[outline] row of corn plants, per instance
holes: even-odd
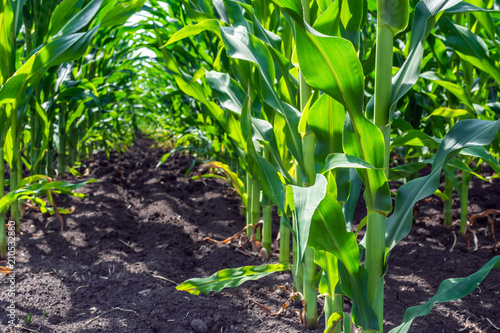
[[[133,104],[142,98],[129,83],[134,75],[134,60],[131,54],[136,47],[127,36],[134,33],[134,27],[122,26],[130,16],[141,8],[145,1],[87,0],[42,1],[2,0],[0,4],[0,57],[2,65],[0,69],[0,200],[0,257],[5,257],[7,248],[5,227],[6,215],[10,207],[10,219],[15,221],[20,232],[20,219],[24,212],[24,202],[29,200],[43,212],[59,214],[69,212],[61,208],[57,209],[52,194],[57,193],[70,194],[85,183],[73,184],[53,180],[56,173],[62,178],[67,169],[77,173],[72,167],[96,149],[118,149],[132,139],[123,134],[131,132],[120,127],[136,125]],[[43,200],[44,195],[48,199],[50,206]],[[54,163],[57,159],[57,172]],[[6,171],[4,159],[8,167]]]
[[[326,332],[350,332],[353,324],[367,332],[383,332],[384,281],[391,251],[411,230],[415,202],[435,193],[443,198],[446,225],[450,223],[450,205],[453,188],[459,193],[462,204],[462,233],[466,225],[467,190],[471,176],[481,177],[476,167],[485,161],[498,171],[498,148],[497,49],[498,25],[492,1],[422,1],[276,0],[206,1],[197,2],[169,2],[165,9],[154,2],[148,11],[153,18],[153,28],[145,40],[156,56],[151,65],[174,86],[158,100],[185,93],[194,107],[181,111],[184,118],[203,119],[203,125],[218,129],[211,132],[227,145],[224,168],[238,187],[245,207],[249,234],[270,254],[270,215],[275,204],[281,217],[279,263],[219,271],[208,278],[189,279],[177,288],[195,294],[221,290],[286,269],[292,272],[295,292],[304,302],[304,323],[308,329],[317,327],[317,291],[325,295]],[[500,257],[495,257],[476,273],[466,278],[444,280],[437,293],[425,304],[407,310],[401,324],[392,332],[407,332],[414,318],[429,313],[435,303],[461,298],[473,291],[491,269],[500,266]],[[353,216],[363,184],[367,216],[353,230]],[[394,204],[389,185],[390,180],[400,180]],[[443,168],[446,179],[444,191],[437,190]],[[429,175],[418,177],[418,171],[431,163]],[[344,296],[353,302],[349,313],[343,309]],[[358,242],[358,233],[364,228],[364,237]],[[263,224],[256,223],[262,216]]]

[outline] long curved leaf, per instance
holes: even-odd
[[[205,75],[209,86],[216,93],[218,98],[220,102],[223,107],[236,113],[239,115],[241,115],[243,104],[245,100],[246,96],[245,92],[238,82],[233,79],[226,73],[221,73],[214,71],[207,71]]]
[[[287,199],[293,213],[297,222],[297,251],[298,257],[296,261],[295,260],[297,267],[302,261],[307,244],[311,225],[311,221],[316,209],[327,193],[327,179],[322,175],[317,173],[316,177],[315,184],[309,187],[303,187],[288,185],[286,189]]]
[[[220,37],[220,28],[219,21],[215,19],[207,19],[195,25],[189,25],[184,27],[180,30],[173,34],[164,46],[167,46],[185,38],[199,34],[204,31],[209,31],[214,33]]]
[[[5,214],[11,204],[19,198],[24,196],[28,196],[37,195],[49,190],[71,191],[79,188],[83,186],[88,183],[94,182],[98,181],[95,179],[90,179],[90,180],[83,182],[75,184],[70,183],[61,181],[47,182],[39,184],[33,184],[20,188],[15,191],[10,192],[4,196],[0,200],[0,214]]]
[[[238,268],[224,269],[217,272],[207,278],[195,278],[187,280],[176,287],[177,290],[186,291],[197,296],[202,292],[207,294],[211,291],[219,291],[225,288],[236,287],[247,281],[256,280],[276,272],[285,271],[289,269],[289,265],[277,264],[269,264],[271,265],[253,266],[246,266]]]
[[[500,128],[500,120],[496,121],[490,121],[472,119],[461,121],[451,128],[444,138],[435,157],[433,164],[431,173],[427,176],[415,179],[401,186],[397,194],[394,213],[387,219],[386,247],[390,250],[409,233],[412,223],[412,208],[416,202],[434,193],[438,186],[441,168],[460,150],[467,147],[479,146],[483,146],[492,142]]]
[[[301,138],[299,134],[296,130],[300,120],[300,114],[297,109],[281,100],[278,96],[274,88],[275,74],[274,62],[271,54],[264,43],[256,37],[249,33],[246,28],[242,26],[236,27],[221,27],[221,36],[228,53],[232,58],[248,61],[257,65],[259,70],[261,80],[261,94],[263,100],[276,110],[285,116],[287,127],[287,139],[290,141],[288,147],[293,156],[299,161],[299,165],[303,165],[302,161],[303,159]]]
[[[59,38],[49,43],[38,52],[29,58],[3,86],[0,90],[0,105],[13,102],[21,97],[28,82],[33,83],[51,67],[65,62],[72,61],[81,57],[87,49],[91,40],[100,26],[98,26],[85,33],[77,33]]]
[[[424,49],[425,40],[436,23],[432,18],[441,12],[459,3],[462,0],[424,0],[419,2],[415,8],[413,21],[411,30],[412,32],[408,56],[401,68],[393,77],[392,81],[391,114],[395,110],[397,103],[413,86],[417,81],[419,76]]]
[[[70,16],[68,20],[61,24],[58,19],[58,16],[66,14],[61,12],[70,9],[66,3],[70,2],[69,6],[74,5],[74,1],[70,0],[66,0],[58,6],[51,17],[50,28],[50,33],[51,39],[55,39],[64,35],[67,35],[78,32],[81,29],[89,24],[98,12],[102,4],[103,0],[93,0],[87,4],[84,8],[80,10],[74,15]],[[58,9],[59,6],[64,7],[59,10]]]
[[[321,201],[313,215],[308,244],[316,250],[324,250],[330,252],[338,258],[344,268],[343,273],[347,278],[341,278],[341,286],[342,290],[347,296],[353,300],[352,316],[356,325],[360,326],[365,330],[378,329],[378,320],[368,298],[366,269],[360,265],[360,254],[358,245],[354,233],[347,231],[341,206],[332,194],[326,193],[325,198]]]
[[[461,58],[489,74],[498,82],[500,82],[500,71],[494,60],[490,57],[486,43],[478,36],[465,27],[460,26],[452,22],[449,18],[446,17],[441,19],[439,25],[448,42],[452,45],[453,49]]]
[[[363,170],[359,172],[367,189],[367,205],[368,209],[384,212],[389,212],[392,208],[387,180],[383,171],[384,159],[384,138],[379,128],[366,118],[363,113],[364,87],[364,80],[362,66],[350,41],[337,37],[331,37],[322,35],[307,25],[305,31],[297,28],[297,53],[300,66],[307,83],[314,87],[323,91],[345,106],[349,115],[349,120],[344,129],[344,151],[365,161],[377,168],[376,170]]]
[[[391,330],[390,333],[407,333],[412,323],[415,318],[429,314],[436,303],[448,302],[462,298],[474,291],[492,269],[500,267],[500,256],[496,256],[480,269],[478,271],[467,277],[461,278],[455,278],[444,280],[440,285],[436,294],[427,302],[421,305],[408,308],[405,312],[402,324],[399,326]]]

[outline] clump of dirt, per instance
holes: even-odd
[[[88,184],[79,191],[88,195],[85,200],[60,196],[55,199],[61,208],[75,207],[75,212],[64,217],[65,229],[61,233],[58,218],[33,211],[28,212],[22,222],[22,235],[18,236],[16,262],[16,302],[17,328],[7,328],[13,332],[25,332],[24,327],[35,332],[165,332],[173,333],[204,332],[304,332],[299,317],[301,303],[293,302],[278,315],[273,315],[289,300],[291,281],[290,273],[275,274],[254,282],[248,282],[237,288],[196,296],[175,289],[177,284],[191,277],[206,277],[221,269],[262,263],[258,256],[237,248],[236,243],[216,244],[203,239],[223,240],[243,229],[245,222],[240,213],[240,201],[221,179],[210,178],[202,182],[184,178],[184,174],[192,161],[191,157],[175,154],[156,170],[155,166],[166,150],[150,148],[155,142],[145,138],[138,138],[134,146],[120,158],[113,152],[110,160],[101,152],[87,163],[92,175],[74,181],[97,178],[100,182]],[[453,237],[458,228],[442,228],[441,204],[437,198],[416,204],[418,214],[410,235],[395,248],[390,258],[385,290],[386,295],[385,324],[387,330],[399,324],[407,307],[423,303],[433,295],[442,279],[470,275],[493,257],[491,236],[486,237],[487,218],[478,219],[476,228],[477,250],[467,249],[464,237]],[[500,303],[500,270],[493,270],[474,293],[462,300],[437,305],[429,316],[415,320],[410,332],[494,332],[500,325],[498,310]],[[474,181],[470,191],[470,210],[475,214],[490,208],[500,208],[500,186],[497,179],[491,183]],[[7,280],[0,277],[0,307],[7,307]],[[3,310],[0,315],[1,327],[7,327],[8,318]],[[319,329],[308,332],[323,332],[325,320],[321,316]],[[459,214],[459,202],[454,202],[455,214]],[[28,325],[23,318],[31,314],[31,321]],[[495,221],[498,230],[500,226],[498,217]]]

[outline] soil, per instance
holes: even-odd
[[[176,284],[193,277],[206,277],[223,268],[263,264],[258,255],[246,249],[239,249],[237,240],[227,244],[217,244],[203,239],[223,240],[243,229],[245,221],[240,212],[240,201],[223,179],[209,178],[202,182],[183,177],[193,158],[177,154],[172,156],[159,169],[154,168],[166,150],[152,147],[154,141],[139,137],[129,151],[121,156],[112,153],[109,160],[102,152],[86,163],[91,173],[87,177],[68,179],[73,182],[97,177],[99,182],[89,184],[78,191],[88,195],[86,199],[58,196],[56,201],[60,207],[76,209],[72,214],[64,216],[64,230],[60,231],[60,223],[57,217],[29,210],[22,221],[22,234],[18,235],[15,273],[16,283],[16,327],[9,327],[6,310],[0,313],[2,332],[166,332],[170,333],[211,332],[303,332],[299,314],[302,307],[300,302],[293,302],[280,314],[274,315],[290,297],[291,277],[289,273],[275,274],[257,281],[248,282],[239,287],[197,296],[175,290]],[[494,256],[492,237],[485,237],[488,221],[486,217],[478,219],[476,224],[477,250],[474,241],[468,250],[464,236],[453,237],[459,229],[456,224],[450,229],[442,226],[442,204],[438,198],[432,197],[418,203],[415,208],[417,214],[411,233],[394,250],[390,258],[385,290],[385,327],[387,331],[400,323],[407,307],[423,303],[436,292],[440,282],[446,278],[466,276],[476,271]],[[461,300],[436,305],[430,315],[415,320],[409,332],[497,332],[500,325],[500,269],[494,270],[472,294]],[[497,178],[490,183],[473,179],[470,191],[470,213],[476,214],[492,208],[500,209],[500,184]],[[7,279],[0,275],[0,307],[5,310],[7,303]],[[459,219],[459,201],[454,199],[454,218]],[[306,332],[323,332],[325,319],[321,316],[319,329]],[[495,221],[496,239],[500,239],[499,217]],[[30,315],[32,320],[28,324],[24,318]]]

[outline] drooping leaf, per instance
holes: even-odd
[[[177,290],[186,291],[197,296],[202,292],[207,294],[211,291],[219,291],[225,288],[237,287],[247,281],[256,280],[276,272],[285,271],[289,269],[288,265],[278,264],[269,264],[271,265],[253,266],[246,266],[238,268],[224,269],[215,273],[211,276],[207,278],[195,278],[187,280],[176,287]]]
[[[213,71],[207,71],[205,75],[207,79],[207,82],[211,89],[216,92],[218,98],[220,102],[223,107],[232,111],[241,116],[241,113],[246,96],[245,92],[242,88],[238,82],[233,79],[226,73],[221,73]]]
[[[98,12],[102,4],[103,0],[93,0],[75,14],[70,16],[68,20],[61,22],[59,15],[65,15],[64,10],[71,13],[75,2],[74,0],[65,0],[55,9],[54,13],[51,17],[50,32],[51,39],[55,39],[59,37],[77,32],[89,24]]]
[[[325,164],[325,171],[326,171],[338,168],[344,168],[367,169],[376,169],[372,165],[354,156],[338,153],[328,155]]]
[[[434,193],[438,186],[440,173],[442,167],[447,162],[460,150],[467,147],[482,146],[489,144],[495,137],[500,128],[500,120],[496,121],[489,121],[473,119],[459,121],[446,135],[441,143],[434,160],[432,170],[429,175],[413,180],[401,186],[397,193],[394,213],[387,219],[386,247],[390,250],[401,240],[408,234],[411,228],[413,207],[416,202]]]
[[[364,81],[362,66],[351,43],[344,39],[337,37],[329,37],[320,34],[306,24],[306,31],[297,28],[297,53],[301,70],[308,84],[323,91],[345,106],[350,118],[348,124],[344,129],[344,151],[361,159],[378,168],[383,168],[384,162],[384,138],[378,127],[366,118],[363,113]],[[362,170],[360,175],[368,189],[366,192],[368,208],[382,212],[389,212],[392,208],[391,200],[384,200],[390,192],[383,170]],[[357,133],[364,133],[358,136]]]
[[[5,214],[11,204],[21,197],[33,196],[41,194],[48,190],[52,190],[69,191],[75,190],[83,186],[88,183],[94,182],[98,181],[95,179],[91,179],[84,182],[74,184],[66,182],[60,181],[47,182],[30,184],[17,189],[17,190],[10,192],[1,198],[0,199],[0,214]]]
[[[316,209],[325,196],[326,195],[327,181],[323,175],[318,174],[316,177],[315,184],[309,187],[304,187],[288,185],[286,189],[287,196],[287,200],[297,222],[297,258],[296,262],[297,266],[301,263],[307,246],[312,218]]]
[[[390,333],[404,333],[408,332],[412,323],[415,318],[429,314],[436,303],[448,302],[462,298],[474,291],[489,273],[492,269],[500,267],[500,256],[496,256],[489,261],[489,262],[476,272],[464,278],[455,278],[444,280],[440,285],[436,294],[424,304],[408,308],[405,312],[402,324],[399,326],[391,330]]]
[[[436,23],[432,18],[441,12],[459,3],[462,0],[424,0],[419,2],[415,8],[411,30],[412,32],[408,56],[398,72],[393,77],[392,84],[391,115],[396,108],[397,103],[413,86],[417,81],[419,76],[424,50],[424,45],[427,37]]]
[[[470,113],[469,112],[463,109],[454,109],[443,107],[441,107],[436,109],[429,115],[432,116],[438,116],[450,118],[457,118],[468,115]]]
[[[112,8],[103,18],[101,22],[101,26],[106,27],[113,26],[117,26],[121,25],[127,21],[129,17],[138,11],[144,4],[147,0],[128,0],[130,1],[121,2]]]
[[[17,99],[22,100],[23,93],[25,88],[28,83],[33,83],[43,75],[49,68],[65,62],[72,61],[81,57],[87,49],[89,44],[99,27],[98,26],[85,33],[77,33],[59,38],[49,43],[38,52],[29,58],[3,86],[0,90],[0,105],[13,102]]]
[[[445,17],[440,20],[439,25],[448,42],[451,44],[454,50],[460,57],[493,77],[498,82],[500,82],[500,71],[494,60],[490,56],[485,42],[478,36],[465,27],[460,26],[454,23],[449,18]]]
[[[367,283],[367,276],[366,269],[360,265],[360,254],[358,245],[354,233],[347,231],[341,207],[332,194],[326,193],[325,198],[321,201],[313,215],[308,244],[316,250],[323,250],[333,254],[338,258],[344,268],[346,277],[341,279],[341,286],[342,290],[347,296],[353,300],[353,306],[352,313],[354,322],[365,330],[376,329],[378,326],[378,320],[368,300]]]
[[[339,153],[343,152],[342,142],[343,138],[343,134],[342,134],[345,117],[345,110],[342,104],[341,104],[328,95],[323,93],[311,107],[308,115],[307,122],[310,128],[316,134],[316,144],[314,156],[315,158],[316,171],[318,172],[323,170],[324,162],[329,153]]]
[[[251,34],[242,25],[235,28],[231,27],[221,27],[221,36],[228,53],[233,58],[248,61],[257,65],[259,70],[261,81],[261,96],[263,100],[276,110],[284,115],[286,120],[287,136],[289,143],[288,148],[294,157],[299,161],[299,165],[303,165],[302,159],[303,159],[301,139],[299,133],[295,130],[298,126],[300,119],[300,114],[297,109],[281,100],[278,96],[274,88],[275,74],[275,69],[273,59],[269,51],[263,42]]]
[[[185,38],[199,34],[205,31],[209,31],[214,33],[220,37],[220,28],[219,21],[215,19],[208,19],[194,25],[189,25],[184,27],[172,35],[165,45],[166,46],[170,45],[176,42]]]
[[[396,138],[391,144],[391,148],[403,146],[405,145],[410,146],[418,146],[432,148],[430,149],[438,148],[440,143],[443,140],[436,138],[434,138],[426,134],[421,131],[415,130],[411,130],[406,132],[405,132]]]
[[[500,165],[498,161],[492,156],[490,152],[483,147],[481,146],[475,146],[473,147],[469,147],[464,149],[459,153],[462,155],[476,157],[481,159],[489,165],[490,165],[495,172],[500,175]]]

